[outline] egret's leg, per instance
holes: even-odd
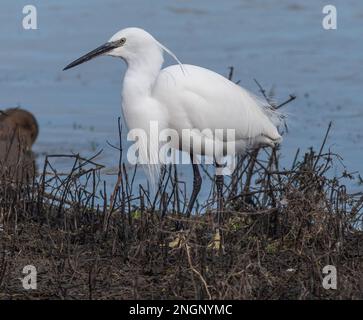
[[[191,155],[191,159],[193,168],[193,190],[192,192],[191,199],[190,199],[187,211],[187,216],[190,217],[193,207],[201,188],[202,183],[202,179],[200,173],[199,168],[197,163],[194,163],[193,158],[194,160],[193,155]]]
[[[219,228],[221,221],[222,213],[224,202],[223,195],[224,177],[223,175],[216,175],[216,180],[217,198],[217,223]]]
[[[219,253],[223,253],[224,251],[224,247],[222,242],[222,238],[220,226],[222,221],[222,217],[223,203],[224,202],[223,195],[224,176],[220,174],[219,175],[217,171],[215,178],[217,193],[217,221],[215,229],[215,231],[212,242],[208,245],[208,247],[218,252]]]

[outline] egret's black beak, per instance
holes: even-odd
[[[83,56],[80,58],[71,63],[64,68],[63,71],[70,69],[74,67],[90,60],[96,57],[106,53],[118,47],[117,46],[116,44],[112,42],[108,42]]]

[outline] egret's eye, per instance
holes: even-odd
[[[126,38],[122,38],[119,40],[119,44],[121,45],[124,45],[126,41]]]

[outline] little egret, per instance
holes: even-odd
[[[168,128],[176,131],[181,138],[183,129],[189,129],[196,133],[192,138],[204,143],[210,138],[222,147],[218,154],[204,146],[197,151],[190,147],[190,143],[179,142],[175,148],[189,153],[192,161],[194,179],[192,192],[187,211],[190,216],[201,187],[202,181],[196,159],[197,155],[210,155],[217,159],[225,155],[226,146],[232,142],[235,146],[235,152],[240,154],[252,147],[261,146],[274,146],[283,140],[277,130],[283,118],[251,93],[220,75],[207,69],[192,65],[181,64],[175,55],[147,32],[139,28],[126,28],[117,33],[107,42],[96,49],[69,64],[64,70],[72,68],[98,56],[105,55],[122,58],[128,66],[123,82],[122,97],[122,107],[125,120],[129,130],[139,128],[148,131],[151,121],[156,121],[161,128]],[[207,128],[213,130],[224,130],[233,129],[235,133],[233,141],[229,141],[224,137],[220,138],[205,136],[202,131]],[[218,216],[222,208],[223,190],[223,176],[217,174],[216,181],[218,200]],[[162,69],[164,51],[172,56],[178,64]],[[149,148],[145,142],[145,148]]]

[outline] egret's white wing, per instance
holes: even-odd
[[[163,103],[168,111],[169,125],[173,128],[177,130],[197,128],[201,130],[208,128],[212,130],[221,129],[236,129],[236,140],[248,140],[252,141],[264,135],[273,141],[282,139],[277,128],[280,117],[273,111],[266,108],[259,98],[215,72],[199,67],[191,65],[184,65],[184,71],[177,65],[164,68],[158,78],[153,89],[153,95],[158,101]]]

